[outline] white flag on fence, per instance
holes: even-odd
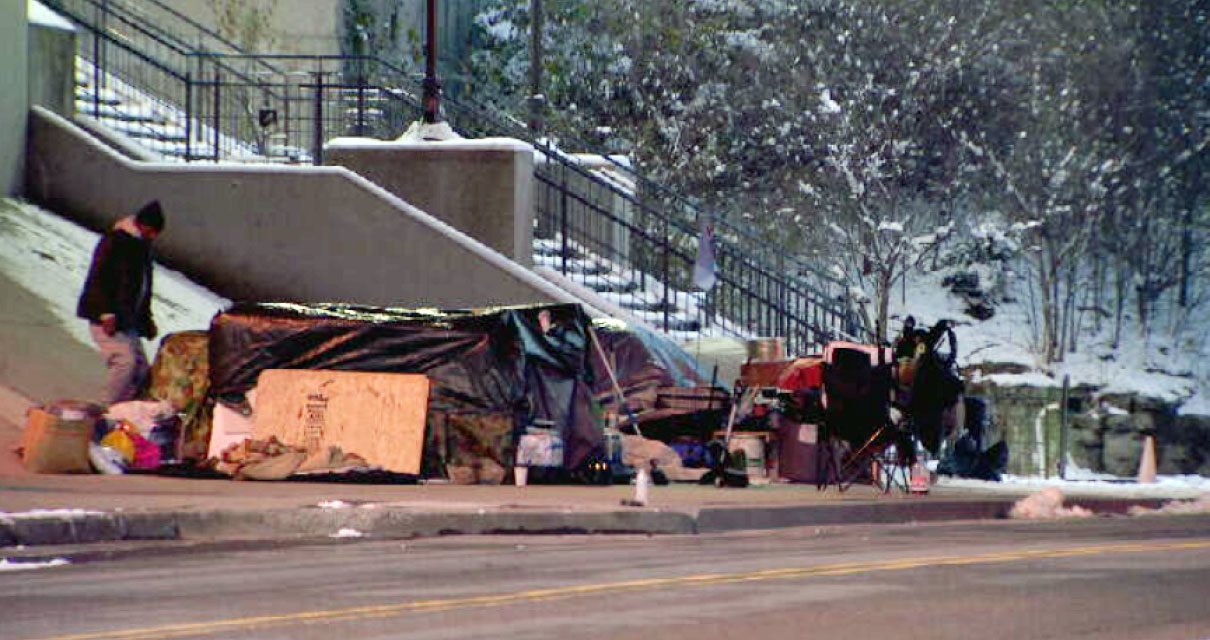
[[[697,255],[694,267],[693,283],[704,291],[708,291],[716,284],[717,278],[716,269],[717,267],[713,243],[714,239],[712,225],[704,224],[701,231]]]

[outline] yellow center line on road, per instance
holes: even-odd
[[[1160,552],[1210,548],[1210,539],[1197,539],[1179,542],[1147,543],[1120,543],[1079,547],[1010,551],[964,556],[937,556],[773,569],[738,573],[704,574],[558,587],[470,597],[439,599],[250,617],[50,637],[41,640],[144,640],[212,635],[280,625],[347,621],[461,609],[494,607],[512,604],[563,599],[595,594],[650,590],[671,587],[696,587],[793,578],[852,575],[940,566],[960,566],[1112,554]]]

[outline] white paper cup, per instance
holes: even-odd
[[[526,486],[527,482],[528,470],[528,466],[514,466],[514,478],[516,486]]]

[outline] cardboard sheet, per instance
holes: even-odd
[[[262,439],[275,436],[284,443],[305,448],[312,453],[338,445],[344,452],[357,454],[390,472],[419,474],[420,470],[429,393],[429,379],[421,374],[382,373],[318,370],[268,369],[259,376],[253,432],[255,438]]]

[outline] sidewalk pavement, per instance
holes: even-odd
[[[0,546],[70,544],[125,540],[204,540],[328,538],[346,529],[373,538],[404,538],[455,533],[652,533],[685,534],[795,526],[966,520],[1004,517],[1025,490],[1010,485],[983,491],[935,486],[928,495],[881,494],[867,486],[855,486],[845,493],[803,485],[767,485],[734,490],[683,484],[653,488],[646,508],[624,507],[620,501],[633,496],[631,487],[541,486],[369,485],[184,479],[145,475],[35,475],[26,473],[14,453],[28,406],[61,398],[90,399],[100,391],[104,370],[94,349],[75,340],[37,297],[0,275],[0,411]],[[1068,499],[1098,512],[1124,512],[1130,505],[1158,506],[1160,499],[1101,496]]]
[[[0,546],[66,544],[123,540],[206,540],[322,538],[343,535],[388,539],[454,534],[529,533],[622,533],[683,534],[804,526],[968,520],[1003,518],[1023,494],[1010,486],[991,492],[935,486],[927,495],[883,494],[860,484],[843,493],[833,488],[819,492],[814,486],[773,484],[733,490],[682,484],[653,487],[646,507],[626,507],[620,501],[633,495],[631,486],[596,487],[559,485],[500,486],[429,484],[409,486],[298,482],[267,482],[172,478],[146,475],[22,475],[0,476]],[[1071,495],[1067,504],[1079,504],[1098,513],[1123,513],[1132,505],[1159,507],[1162,499]]]

